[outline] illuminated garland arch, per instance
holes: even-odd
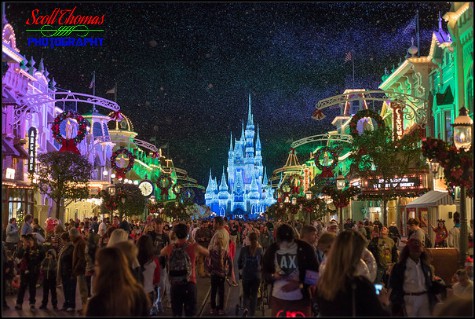
[[[58,143],[62,145],[60,151],[68,151],[80,154],[80,153],[76,146],[78,144],[83,140],[86,134],[86,130],[89,123],[86,119],[76,112],[70,111],[65,111],[57,116],[54,120],[52,127],[52,131],[53,137]],[[74,138],[65,138],[61,135],[60,130],[60,124],[69,117],[76,120],[78,124],[78,132]]]
[[[351,136],[354,138],[359,136],[357,128],[357,125],[360,119],[367,117],[368,117],[376,121],[378,128],[382,128],[385,126],[384,121],[380,115],[373,111],[368,109],[364,109],[366,110],[361,110],[356,113],[351,119],[350,124],[349,122],[350,132]]]
[[[111,163],[111,168],[115,170],[116,172],[117,179],[124,178],[126,173],[131,170],[134,164],[135,158],[131,152],[130,152],[126,149],[122,147],[121,148],[115,151],[112,155],[110,159]],[[116,159],[119,154],[123,154],[127,156],[129,160],[128,164],[125,168],[121,168],[117,166]]]

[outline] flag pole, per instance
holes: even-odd
[[[93,72],[93,96],[95,96],[96,80],[95,73],[95,69]],[[94,103],[93,106],[93,113],[97,111]]]
[[[352,56],[352,60],[353,76],[353,89],[357,88],[355,86],[355,76],[354,61],[354,53]]]
[[[419,20],[419,12],[420,11],[416,10],[416,31],[417,43],[418,53],[418,57],[420,57],[420,37]]]

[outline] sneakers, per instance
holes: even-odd
[[[41,310],[43,310],[47,309],[47,306],[46,305],[42,305],[38,308]]]
[[[31,304],[33,305],[30,305],[30,309],[31,311],[35,311],[35,305]]]
[[[16,306],[15,304],[15,309],[18,310],[22,310],[22,305],[17,304]]]
[[[72,312],[75,310],[73,308],[69,307],[65,310],[68,312]]]

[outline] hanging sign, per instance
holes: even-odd
[[[36,160],[36,144],[37,130],[35,127],[31,127],[28,131],[28,171],[29,173],[33,173],[35,172]]]

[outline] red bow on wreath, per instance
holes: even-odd
[[[80,155],[80,153],[78,149],[74,140],[75,139],[63,139],[62,142],[62,146],[59,151],[62,152],[72,152],[77,154]]]
[[[331,168],[331,167],[326,166],[328,167],[323,167],[322,172],[320,175],[320,177],[325,178],[330,178],[334,176],[333,172]]]
[[[125,178],[126,175],[125,168],[117,168],[116,171],[116,178],[118,179]]]
[[[154,158],[159,158],[159,152],[152,152],[151,157]]]
[[[116,111],[114,112],[113,112],[111,116],[110,116],[112,120],[118,121],[122,121],[124,118],[120,111]]]

